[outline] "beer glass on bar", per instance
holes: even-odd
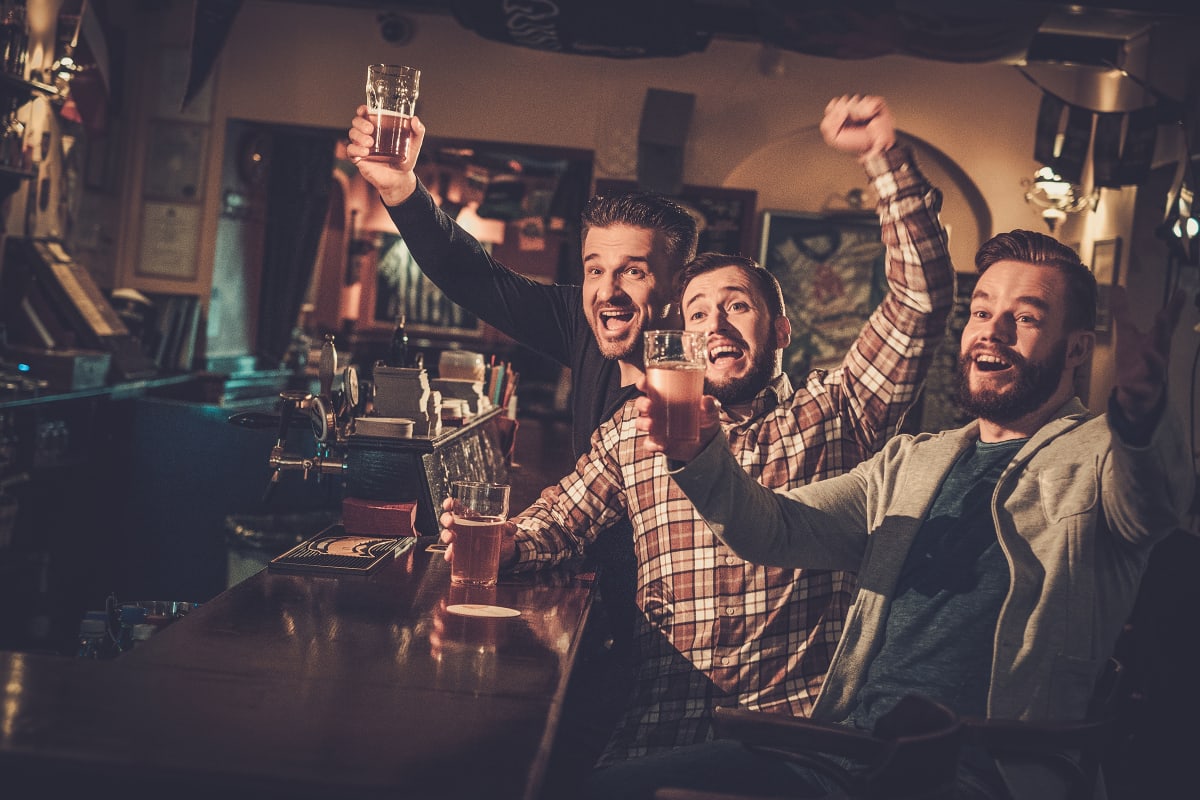
[[[451,569],[451,583],[455,585],[489,587],[497,583],[504,522],[508,519],[510,489],[508,485],[461,480],[451,481],[453,527],[455,535]]]
[[[412,131],[411,121],[419,91],[420,70],[408,66],[381,64],[373,64],[368,67],[366,95],[370,119],[375,124],[374,141],[367,159],[379,161],[401,160],[405,158]]]
[[[657,402],[665,405],[666,436],[669,443],[697,443],[699,439],[699,413],[707,360],[706,335],[701,332],[670,330],[652,330],[644,333],[644,357],[648,394]]]

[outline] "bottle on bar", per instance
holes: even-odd
[[[406,316],[402,311],[397,318],[391,341],[387,362],[387,366],[394,367],[409,367],[408,348],[408,337],[406,331]]]

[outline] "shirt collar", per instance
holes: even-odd
[[[738,426],[758,419],[764,416],[795,393],[789,378],[785,373],[780,373],[771,380],[768,385],[758,392],[751,402],[749,415],[743,416],[730,414],[724,407],[720,413],[720,420],[723,425]]]

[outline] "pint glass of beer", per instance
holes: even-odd
[[[368,159],[383,161],[399,160],[405,158],[412,131],[411,119],[415,112],[415,104],[418,96],[420,71],[414,67],[396,65],[374,64],[369,66],[366,87],[366,95],[370,118],[375,125],[374,140]]]
[[[508,519],[510,489],[508,485],[459,480],[451,483],[453,526],[455,535],[451,568],[451,584],[467,586],[494,586],[497,580],[502,540],[503,523]]]
[[[699,441],[699,415],[707,360],[706,335],[701,332],[670,330],[652,330],[644,333],[644,361],[649,396],[665,406],[665,420],[668,441],[674,443],[695,443]]]

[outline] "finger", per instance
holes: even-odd
[[[1176,289],[1165,307],[1156,314],[1155,325],[1153,335],[1156,349],[1161,353],[1165,354],[1169,353],[1172,336],[1180,318],[1185,298],[1183,290]]]

